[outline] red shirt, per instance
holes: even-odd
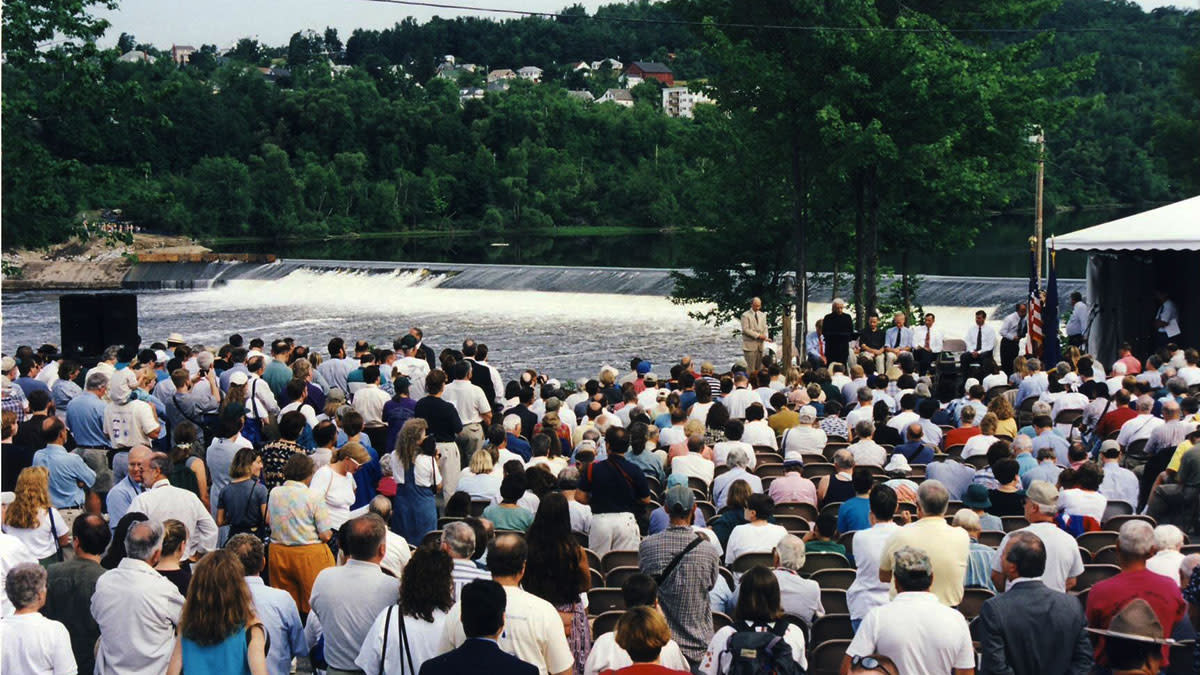
[[[950,430],[943,436],[943,448],[947,449],[955,445],[965,444],[971,437],[978,435],[982,432],[977,425],[969,427],[961,427]]]
[[[1092,586],[1088,594],[1086,610],[1086,618],[1090,627],[1106,629],[1115,615],[1129,602],[1136,598],[1144,599],[1152,608],[1168,638],[1173,628],[1185,616],[1186,606],[1176,581],[1146,569],[1136,571],[1124,572]],[[1098,665],[1107,665],[1104,653],[1104,637],[1100,636],[1095,653],[1095,660]],[[1163,645],[1164,667],[1168,664],[1169,646]]]
[[[608,670],[602,671],[601,675],[687,675],[686,671],[680,671],[669,669],[657,664],[635,664],[618,670]]]
[[[1118,432],[1123,424],[1129,420],[1137,416],[1137,412],[1133,409],[1127,406],[1121,406],[1104,415],[1097,426],[1096,431],[1102,438],[1114,432]]]

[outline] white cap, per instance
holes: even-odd
[[[248,381],[248,376],[246,372],[238,370],[232,373],[229,379],[230,384],[235,385],[245,385]]]

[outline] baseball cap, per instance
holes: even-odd
[[[1100,449],[1100,454],[1106,456],[1109,450],[1115,451],[1114,457],[1120,453],[1121,447],[1117,440],[1110,439],[1102,442]]]
[[[637,370],[638,373],[644,375],[650,371],[653,365],[648,361],[644,360],[638,363]]]
[[[683,485],[676,485],[667,489],[664,498],[664,505],[665,509],[669,514],[679,516],[685,515],[692,509],[695,504],[695,497],[691,489]]]
[[[407,334],[400,339],[399,343],[401,348],[405,350],[409,350],[413,348],[417,345],[417,340],[414,336]]]
[[[15,359],[10,356],[5,356],[0,359],[0,372],[7,373],[17,367]]]
[[[1057,512],[1058,498],[1058,491],[1056,487],[1048,482],[1039,480],[1034,480],[1030,485],[1026,492],[1027,498],[1035,504],[1044,513],[1051,514]]]
[[[816,420],[817,415],[816,410],[813,406],[805,405],[800,408],[797,412],[799,422],[802,423],[810,424]]]
[[[235,371],[230,375],[229,382],[233,385],[245,385],[248,381],[248,376],[246,372],[238,370],[240,371]]]
[[[346,395],[339,387],[331,387],[326,397],[327,402],[333,402],[344,403],[346,400]]]

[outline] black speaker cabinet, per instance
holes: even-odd
[[[68,358],[83,361],[96,361],[109,345],[138,347],[139,343],[137,294],[128,293],[60,295],[60,313],[62,353]]]

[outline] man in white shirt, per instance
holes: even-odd
[[[1083,563],[1075,538],[1058,527],[1054,521],[1058,508],[1058,489],[1046,481],[1033,480],[1027,489],[1027,498],[1024,505],[1025,516],[1030,525],[1017,531],[1032,533],[1041,539],[1046,549],[1046,565],[1042,580],[1046,587],[1061,592],[1066,592],[1074,588],[1077,576],[1083,572]],[[1003,590],[1006,581],[1002,568],[1002,554],[993,557],[992,580],[998,590]],[[996,550],[1006,552],[1009,538],[1008,534]]]
[[[748,453],[740,447],[731,451],[726,459],[729,470],[714,479],[712,485],[715,504],[718,509],[725,507],[729,487],[734,481],[741,480],[746,482],[750,486],[752,493],[762,493],[763,489],[761,478],[751,473],[747,470],[749,463]]]
[[[1020,341],[1026,337],[1028,329],[1027,305],[1023,302],[1017,304],[1014,312],[1007,316],[1002,323],[999,332],[1001,339],[1000,350],[1002,370],[1007,373],[1013,373],[1013,363],[1019,353]]]
[[[1114,440],[1106,440],[1102,443],[1100,452],[1103,462],[1103,480],[1099,489],[1100,494],[1104,496],[1110,501],[1123,501],[1136,509],[1138,502],[1140,486],[1138,477],[1130,470],[1120,466],[1121,448],[1118,442]]]
[[[910,393],[900,397],[900,412],[887,421],[887,425],[898,432],[903,436],[908,426],[919,421],[921,417],[915,412],[916,402],[916,396]]]
[[[883,467],[887,462],[888,457],[885,449],[873,440],[873,435],[875,430],[874,423],[869,420],[863,420],[854,425],[854,437],[857,441],[846,448],[853,454],[855,466],[876,466]]]
[[[761,404],[757,403],[746,408],[746,420],[743,432],[742,441],[753,446],[767,446],[774,450],[778,448],[774,430],[770,427],[765,417],[765,410]]]
[[[699,478],[707,484],[711,484],[714,478],[715,468],[714,462],[705,458],[702,453],[705,447],[703,436],[697,434],[690,437],[687,442],[689,451],[687,455],[677,456],[671,461],[670,473]]]
[[[780,607],[786,615],[802,618],[810,627],[815,620],[825,615],[825,610],[821,601],[821,590],[817,582],[800,576],[806,560],[806,551],[805,544],[801,538],[789,533],[779,541],[774,550],[774,574],[780,586]],[[735,598],[740,592],[740,586],[734,589]]]
[[[828,441],[827,433],[817,425],[816,409],[812,406],[806,405],[797,410],[798,423],[796,427],[786,430],[783,435],[780,448],[784,455],[784,460],[801,460],[804,453],[818,454],[822,453]]]
[[[1124,423],[1121,427],[1117,440],[1122,448],[1128,448],[1131,443],[1144,439],[1148,440],[1155,430],[1163,425],[1164,421],[1152,414],[1154,402],[1150,396],[1144,395],[1137,399],[1136,408],[1138,415]]]
[[[1154,293],[1158,306],[1154,323],[1156,329],[1155,334],[1155,348],[1163,348],[1170,342],[1177,341],[1181,333],[1178,307],[1165,290],[1159,289]]]
[[[839,387],[844,401],[848,405],[857,400],[858,391],[862,388],[867,387],[868,381],[863,367],[856,364],[850,367],[850,377],[841,385],[834,384]]]
[[[960,363],[965,375],[973,375],[973,370],[976,366],[984,373],[990,373],[994,362],[994,352],[997,340],[996,330],[986,323],[987,315],[982,309],[975,313],[975,325],[964,334],[963,339],[967,346],[967,350],[960,356]]]
[[[738,371],[734,377],[734,390],[722,400],[729,411],[731,419],[741,420],[745,418],[745,411],[751,405],[757,402],[761,402],[759,398],[749,387],[749,380],[744,372]]]
[[[145,675],[159,675],[166,672],[176,641],[175,632],[185,600],[173,583],[153,569],[160,557],[164,530],[160,520],[153,519],[132,524],[125,538],[126,556],[115,568],[99,576],[91,602],[91,615],[102,629],[96,656],[96,673],[125,673]]]
[[[580,474],[579,469],[574,466],[568,466],[558,473],[557,486],[559,490],[567,500],[572,531],[586,534],[590,532],[592,517],[591,507],[576,500],[575,495],[578,486]]]
[[[385,556],[387,524],[375,514],[347,520],[340,529],[342,546],[349,559],[343,565],[324,569],[316,576],[311,593],[311,605],[324,631],[326,660],[332,670],[357,672],[356,658],[369,629],[380,612],[397,602],[399,595],[399,580],[385,574],[379,564]]]
[[[104,430],[110,441],[112,447],[116,449],[126,449],[139,445],[148,445],[161,434],[162,426],[153,407],[148,403],[132,397],[136,386],[136,378],[128,368],[114,374],[110,380],[108,392],[111,400],[105,408],[104,417]]]
[[[913,330],[906,325],[907,315],[903,312],[896,312],[893,319],[894,325],[886,330],[883,356],[875,358],[876,372],[884,373],[904,354],[911,352],[913,345]]]
[[[154,453],[143,468],[143,484],[147,489],[135,497],[126,512],[139,512],[160,523],[168,519],[174,519],[183,523],[189,534],[185,554],[186,558],[194,559],[204,552],[215,549],[218,542],[218,529],[210,513],[194,493],[186,489],[172,486],[167,478],[171,469],[171,461],[165,453]]]
[[[1084,336],[1089,308],[1083,300],[1081,293],[1077,291],[1070,294],[1070,302],[1072,309],[1071,314],[1066,326],[1066,334],[1070,345],[1082,347],[1085,340]]]
[[[726,440],[713,445],[713,461],[717,467],[726,464],[728,455],[736,448],[740,448],[746,451],[750,457],[750,462],[748,466],[752,471],[756,465],[756,456],[752,445],[743,441],[744,423],[738,420],[730,420],[725,427]]]
[[[492,414],[492,407],[482,389],[471,382],[471,366],[469,362],[461,361],[452,368],[453,381],[445,386],[442,396],[443,400],[455,406],[463,426],[456,439],[461,457],[469,458],[482,446],[484,438],[484,429],[491,424]]]
[[[847,590],[847,600],[852,626],[856,629],[871,609],[887,604],[892,584],[879,580],[879,563],[887,542],[900,528],[893,520],[898,502],[895,490],[887,485],[880,484],[873,487],[869,495],[870,509],[869,519],[871,528],[855,532],[852,547],[857,570],[855,580]]]
[[[392,370],[393,379],[401,374],[410,380],[410,397],[415,400],[419,400],[425,396],[425,378],[430,373],[430,368],[427,362],[417,356],[418,339],[411,335],[406,335],[395,342],[394,346],[402,356],[393,363]]]
[[[11,616],[15,610],[5,591],[5,582],[8,572],[20,563],[37,563],[37,559],[28,550],[21,540],[9,533],[0,533],[0,618]]]
[[[934,326],[936,318],[931,312],[924,315],[923,325],[915,327],[913,331],[913,354],[918,366],[918,374],[923,375],[928,373],[938,354],[943,350],[943,334],[941,329]]]
[[[859,388],[856,398],[858,405],[846,415],[846,423],[849,428],[853,429],[860,421],[874,421],[874,415],[873,406],[875,393],[868,387]]]
[[[38,611],[45,605],[47,594],[47,573],[45,568],[35,562],[25,562],[17,565],[6,574],[5,591],[17,610],[15,614],[6,618],[0,625],[0,671],[7,673],[76,673],[77,665],[71,647],[69,631],[61,622],[46,618]]]
[[[447,524],[443,530],[441,538],[441,547],[450,557],[453,565],[451,576],[454,587],[454,599],[457,604],[463,586],[472,581],[480,579],[491,580],[493,575],[488,570],[482,569],[476,565],[472,558],[476,548],[476,540],[474,530],[469,524],[461,521],[456,521]]]
[[[371,365],[363,369],[363,376],[364,386],[355,392],[353,398],[353,406],[362,416],[366,428],[383,426],[382,415],[383,406],[392,398],[379,386],[380,378],[379,366]]]
[[[900,673],[950,673],[962,675],[974,672],[975,654],[967,621],[959,611],[941,604],[937,596],[930,592],[933,581],[933,565],[928,555],[922,550],[906,546],[894,551],[892,567],[898,593],[890,603],[871,609],[859,627],[843,659],[842,672],[849,672],[853,658],[879,654],[892,658]]]
[[[540,675],[567,675],[573,668],[574,658],[567,640],[559,613],[550,603],[520,588],[520,582],[524,575],[528,550],[524,537],[505,533],[495,538],[488,546],[487,560],[495,581],[502,585],[507,596],[504,630],[497,641],[503,651],[537,667]],[[455,604],[448,614],[439,648],[439,652],[447,652],[463,644],[466,638],[461,619],[461,604]]]

